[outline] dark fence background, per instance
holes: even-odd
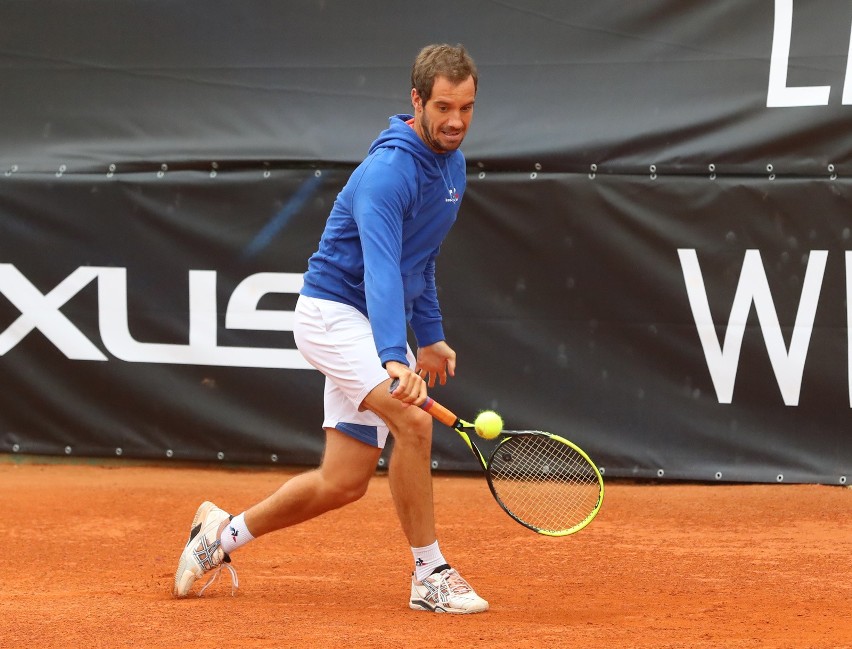
[[[512,428],[542,428],[561,433],[582,445],[611,477],[843,483],[852,472],[850,425],[850,219],[852,75],[848,69],[852,4],[839,1],[463,2],[435,2],[416,10],[376,1],[211,2],[27,1],[0,3],[0,452],[311,465],[321,457],[321,379],[295,352],[288,312],[335,195],[390,114],[408,111],[410,63],[422,44],[463,41],[481,69],[476,114],[467,140],[468,188],[459,221],[438,258],[438,282],[448,338],[459,354],[458,377],[432,395],[464,415],[496,407]],[[454,435],[437,434],[433,458],[438,469],[474,469]]]

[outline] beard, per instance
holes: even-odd
[[[438,134],[433,135],[431,122],[428,118],[424,110],[420,119],[420,127],[425,143],[434,151],[440,153],[447,153],[458,149],[461,143],[461,139],[457,142],[453,143],[449,146],[441,143],[438,138]]]

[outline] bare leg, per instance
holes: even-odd
[[[293,477],[271,495],[245,512],[245,523],[254,537],[297,524],[357,500],[363,496],[374,473],[381,451],[334,429],[327,429],[327,439],[324,457],[320,468]],[[417,407],[405,405],[388,394],[390,379],[374,389],[364,401],[364,406],[375,412],[387,422],[394,436],[394,447],[389,474],[390,487],[402,528],[411,546],[427,546],[436,540],[431,473],[431,417]]]
[[[420,547],[429,545],[436,540],[431,471],[432,418],[416,406],[409,406],[391,397],[388,391],[389,380],[372,390],[364,401],[365,406],[383,418],[388,424],[394,436],[394,446],[389,469],[389,479],[391,491],[402,528],[411,546]]]
[[[320,467],[294,477],[285,483],[274,493],[245,512],[246,525],[254,537],[297,524],[357,500],[366,493],[369,481],[375,471],[381,450],[363,443],[335,429],[327,429],[325,453]]]
[[[431,471],[431,434],[427,440],[416,436],[396,435],[389,470],[389,482],[398,517],[411,546],[416,547],[427,546],[436,540]]]

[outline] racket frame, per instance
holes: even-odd
[[[575,444],[560,436],[544,431],[527,430],[523,431],[511,430],[505,430],[501,432],[498,444],[490,453],[485,471],[488,484],[494,498],[500,507],[514,520],[525,527],[545,536],[558,537],[565,536],[576,533],[584,528],[596,517],[602,505],[604,494],[604,482],[599,470],[585,452]],[[493,459],[504,444],[513,438],[535,436],[549,438],[569,447],[583,458],[594,474],[598,487],[598,495],[594,506],[582,521],[566,529],[552,530],[543,529],[523,520],[512,511],[503,501],[493,483],[491,468]],[[476,455],[482,455],[473,441],[466,433],[471,445],[476,449]],[[461,435],[463,432],[456,429]]]
[[[525,431],[503,430],[498,437],[499,441],[487,459],[473,440],[469,432],[476,433],[474,424],[461,419],[451,411],[428,396],[427,399],[420,407],[438,421],[455,430],[471,451],[483,470],[492,495],[500,507],[515,521],[534,532],[547,536],[557,537],[570,535],[583,529],[596,517],[602,505],[605,490],[603,478],[598,468],[588,455],[574,443],[558,435],[542,431]],[[492,459],[504,443],[513,437],[525,436],[527,435],[548,437],[568,446],[580,455],[587,463],[594,473],[599,488],[597,501],[594,507],[581,522],[567,529],[561,530],[543,530],[521,519],[503,503],[494,486],[490,469]],[[390,391],[396,388],[393,382]]]

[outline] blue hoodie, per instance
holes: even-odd
[[[397,361],[406,365],[407,324],[409,323],[420,348],[445,339],[435,285],[435,260],[442,242],[456,219],[466,182],[465,160],[460,150],[438,155],[426,145],[407,122],[411,115],[397,115],[390,118],[390,125],[371,145],[368,156],[355,170],[335,201],[317,250],[309,259],[302,294],[352,305],[370,319],[378,356],[382,363]]]

